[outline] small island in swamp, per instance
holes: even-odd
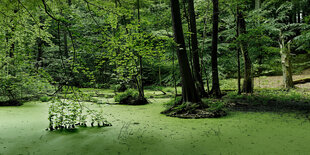
[[[258,155],[309,154],[310,146],[310,0],[291,1],[287,0],[238,0],[234,1],[216,0],[59,0],[39,0],[35,1],[19,0],[2,0],[0,4],[0,155],[26,155],[30,154],[49,155],[59,154],[108,155],[177,155],[210,155]]]

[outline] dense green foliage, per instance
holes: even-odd
[[[78,88],[112,88],[117,95],[113,99],[122,104],[147,104],[147,98],[155,98],[155,95],[145,94],[144,89],[146,87],[160,91],[165,95],[171,97],[183,92],[176,87],[185,85],[181,80],[180,64],[176,51],[180,50],[174,40],[171,13],[171,5],[168,0],[115,0],[100,1],[96,0],[68,0],[64,1],[46,0],[2,0],[0,6],[0,104],[8,102],[19,102],[28,98],[38,97],[42,102],[49,101],[53,96],[55,101],[50,110],[59,113],[59,107],[69,107],[68,116],[61,114],[50,120],[53,128],[60,126],[71,126],[78,121],[76,112],[81,110],[82,106],[78,102],[82,101],[104,103],[96,98],[98,94],[86,93],[81,93]],[[310,29],[310,10],[307,6],[309,0],[292,1],[284,0],[252,0],[219,0],[218,66],[220,81],[222,88],[235,88],[222,79],[236,78],[239,72],[246,74],[245,60],[236,56],[241,45],[247,49],[253,72],[252,78],[256,76],[279,75],[283,73],[284,59],[283,52],[289,52],[288,56],[293,65],[293,72],[298,73],[310,67],[310,47],[309,43]],[[196,72],[193,65],[198,63],[203,81],[206,85],[207,94],[210,92],[211,74],[214,74],[211,67],[211,55],[213,4],[212,0],[194,0],[194,9],[197,34],[199,63],[195,61],[194,55],[197,51],[193,51],[191,46],[193,34],[190,27],[189,1],[180,1],[181,21],[184,34],[190,72]],[[203,101],[192,105],[185,103],[180,104],[181,108],[205,105],[211,111],[216,111],[223,108],[223,104],[212,100]],[[244,18],[246,33],[237,34],[238,22],[237,14],[242,14]],[[59,121],[60,117],[70,118],[69,124]],[[197,88],[197,78],[190,85]],[[241,62],[241,66],[237,66],[238,58]],[[191,73],[184,73],[192,76],[197,74]],[[69,98],[72,102],[62,101]]]
[[[119,93],[116,95],[114,97],[115,102],[121,102],[119,101],[123,100],[128,97],[137,98],[138,98],[138,92],[132,89],[129,89],[124,92],[122,93]]]
[[[145,0],[140,2],[140,19],[138,19],[136,2],[124,0],[120,1],[80,1],[76,0],[69,3],[65,1],[3,1],[1,8],[1,30],[0,34],[1,44],[1,78],[7,73],[7,78],[2,82],[13,80],[9,77],[19,70],[24,70],[19,75],[26,74],[34,76],[28,72],[36,72],[35,70],[42,69],[51,76],[50,82],[85,87],[109,88],[111,84],[129,83],[133,87],[138,87],[142,80],[146,85],[173,85],[175,77],[176,82],[180,83],[178,70],[172,61],[176,64],[176,58],[174,58],[170,13],[168,1],[159,1]],[[272,1],[263,1],[259,9],[254,9],[254,3],[245,3],[241,1],[220,1],[220,16],[219,57],[219,67],[221,78],[236,77],[237,61],[232,61],[236,56],[236,46],[238,42],[247,41],[250,56],[253,61],[255,75],[273,75],[281,73],[278,41],[279,31],[282,31],[287,40],[292,40],[292,51],[296,58],[293,62],[297,72],[299,67],[310,66],[308,62],[298,62],[299,54],[306,58],[309,50],[309,24],[308,8],[301,7],[309,1],[286,1],[274,0]],[[212,4],[210,0],[204,1],[195,1],[199,47],[202,65],[203,77],[206,81],[209,77],[210,64],[209,57],[211,42],[211,32]],[[246,8],[247,33],[236,38],[235,21],[236,5]],[[187,13],[182,11],[187,45],[190,38],[187,28]],[[143,70],[142,76],[139,72],[139,56],[142,56]],[[291,18],[298,10],[301,15],[300,20]],[[186,10],[186,3],[180,6],[182,10]],[[13,57],[9,57],[11,51]]]

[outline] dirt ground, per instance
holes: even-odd
[[[261,76],[263,77],[255,78],[254,84],[256,87],[257,88],[281,88],[282,84],[282,76]],[[305,78],[309,78],[310,76],[310,68],[306,70],[305,70],[299,75],[293,75],[293,80],[297,80]],[[301,88],[305,88],[310,90],[310,83],[305,83],[307,84],[300,84],[296,85],[296,87]]]

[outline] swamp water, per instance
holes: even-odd
[[[98,105],[94,104],[88,106],[97,109],[103,109],[103,112],[108,121],[112,123],[113,127],[96,128],[80,128],[75,132],[50,132],[44,130],[48,125],[47,115],[48,107],[48,103],[34,102],[29,102],[19,107],[0,107],[0,155],[20,154],[31,155],[35,154],[39,155],[48,154],[70,154],[74,155],[85,154],[104,154],[108,155],[119,154],[131,154],[136,155],[143,154],[155,154],[160,155],[169,154],[173,154],[177,155],[182,154],[239,154],[263,154],[310,154],[310,149],[309,145],[310,139],[310,122],[304,118],[296,119],[294,113],[278,114],[274,113],[248,112],[229,112],[228,116],[216,119],[183,119],[167,117],[159,113],[164,109],[162,102],[169,101],[166,99],[152,99],[152,104],[141,106],[109,105]]]

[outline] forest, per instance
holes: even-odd
[[[212,154],[245,154],[309,154],[310,128],[310,0],[0,0],[0,155],[47,154],[157,154],[184,154],[189,155]]]

